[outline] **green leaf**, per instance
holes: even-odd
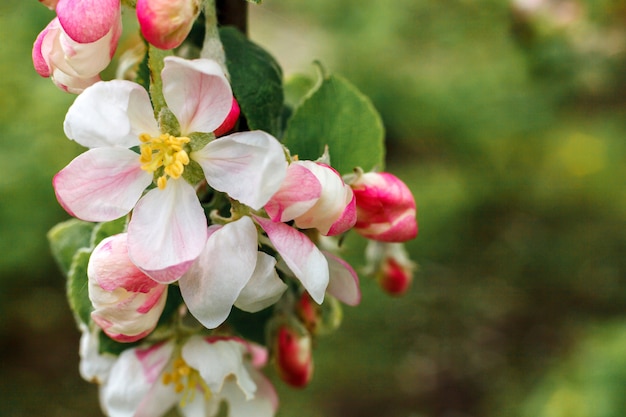
[[[275,136],[279,136],[281,132],[281,117],[283,105],[282,70],[276,61],[268,52],[249,40],[234,27],[223,27],[220,31],[220,37],[225,50],[227,65],[230,74],[233,91],[235,96],[251,130],[263,130]]]
[[[64,275],[67,276],[70,270],[75,253],[81,248],[90,246],[91,235],[94,228],[95,224],[75,219],[72,219],[55,225],[47,234],[50,245],[52,254],[59,265]]]
[[[91,249],[95,248],[102,240],[110,236],[124,232],[126,228],[127,216],[124,216],[117,219],[108,222],[102,223],[97,224],[92,233],[91,240]]]
[[[360,165],[366,172],[375,168],[381,170],[384,166],[384,130],[381,118],[369,99],[348,81],[336,75],[332,75],[323,80],[320,86],[314,91],[297,107],[288,123],[283,142],[289,148],[292,155],[298,155],[300,159],[315,160],[322,156],[326,144],[329,148],[332,166],[342,174],[347,174]]]
[[[298,107],[305,98],[316,86],[316,82],[313,78],[303,74],[294,74],[287,79],[284,86],[285,104],[292,108]]]
[[[70,306],[75,315],[77,321],[88,325],[91,319],[90,315],[93,308],[88,295],[88,287],[87,266],[91,253],[91,249],[86,248],[82,248],[75,253],[68,276],[67,285],[67,295]]]

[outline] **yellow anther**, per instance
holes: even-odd
[[[183,407],[193,400],[198,390],[202,391],[205,399],[211,398],[212,394],[210,389],[197,370],[190,367],[181,356],[173,360],[171,372],[166,372],[163,374],[162,381],[164,385],[172,384],[174,391],[178,394],[182,394],[180,401],[180,406]]]
[[[184,171],[184,167],[190,163],[188,155],[183,146],[191,141],[188,137],[177,137],[167,134],[162,134],[156,138],[144,133],[138,137],[142,143],[140,146],[140,159],[142,170],[153,173],[163,166],[163,175],[159,176],[157,180],[157,185],[161,190],[166,187],[168,178],[172,178],[177,179],[181,177]]]

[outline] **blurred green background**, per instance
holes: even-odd
[[[279,416],[318,417],[374,416],[409,417],[624,417],[626,406],[626,0],[518,0],[516,7],[506,0],[340,0],[265,0],[263,5],[250,7],[250,36],[276,56],[287,73],[312,71],[312,61],[319,58],[330,71],[342,74],[370,96],[384,117],[388,142],[387,169],[407,181],[417,200],[420,236],[408,245],[412,257],[420,266],[409,294],[397,299],[384,295],[372,280],[362,279],[363,305],[344,309],[344,322],[339,332],[319,340],[315,353],[315,378],[306,390],[293,390],[277,382],[282,403]],[[56,202],[50,178],[81,150],[63,137],[62,119],[73,99],[34,72],[30,57],[31,43],[54,14],[34,0],[3,0],[0,4],[0,124],[2,131],[0,198],[0,416],[98,416],[97,387],[82,381],[78,374],[78,335],[64,297],[64,282],[49,254],[45,232],[67,216]],[[352,238],[351,260],[358,269],[362,242]]]

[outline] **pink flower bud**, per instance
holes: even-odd
[[[91,37],[82,37],[80,41],[75,39],[67,33],[59,18],[54,18],[38,36],[33,46],[32,57],[35,70],[43,77],[51,77],[54,83],[60,88],[71,93],[78,94],[91,85],[100,80],[99,73],[108,66],[115,52],[122,30],[119,3],[115,17],[108,29],[103,35],[95,40],[87,42],[82,42],[83,39],[91,39]],[[71,25],[72,30],[77,31],[81,29]]]
[[[413,278],[412,268],[402,264],[392,257],[388,257],[384,261],[378,276],[378,280],[379,284],[384,291],[391,295],[398,296],[402,295],[410,288]]]
[[[367,262],[365,272],[374,276],[377,280],[381,288],[390,295],[398,296],[402,295],[410,288],[413,278],[413,272],[417,266],[410,259],[402,243],[389,243],[374,241],[370,241],[367,246],[365,255]]]
[[[136,12],[142,34],[147,41],[158,48],[166,50],[178,47],[187,37],[200,10],[198,0],[137,0],[136,8]]]
[[[320,320],[321,312],[321,306],[315,303],[308,292],[304,291],[295,305],[296,313],[302,321],[304,325],[311,334],[315,334]]]
[[[272,220],[283,222],[294,220],[297,227],[303,229],[316,228],[323,235],[332,236],[340,234],[350,229],[356,223],[356,202],[351,188],[344,183],[339,173],[326,164],[310,161],[295,161],[289,165],[286,178],[280,188],[265,206],[266,211]]]
[[[418,227],[416,219],[416,205],[412,193],[402,181],[393,175],[385,172],[379,173],[372,173],[357,174],[356,179],[350,184],[356,198],[357,214],[357,221],[354,229],[363,236],[370,239],[386,242],[403,242],[415,238],[418,232]]]
[[[217,138],[231,131],[234,127],[240,115],[240,108],[235,98],[233,97],[231,110],[226,118],[218,128],[213,132]]]
[[[94,307],[91,317],[97,325],[101,327],[106,334],[113,339],[120,342],[133,342],[146,336],[155,328],[166,302],[167,292],[167,285],[157,283],[142,272],[129,259],[127,245],[127,234],[123,233],[106,238],[95,248],[90,258],[88,266],[88,283],[89,297]]]
[[[312,343],[310,335],[304,329],[289,325],[281,325],[278,330],[275,348],[275,356],[277,369],[281,379],[291,386],[299,388],[305,387],[311,379],[313,372]]]

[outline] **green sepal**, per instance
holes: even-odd
[[[49,231],[47,235],[50,245],[52,254],[64,275],[68,276],[73,260],[75,253],[81,248],[90,246],[91,237],[95,224],[75,219],[71,219],[56,225]]]
[[[158,120],[159,125],[161,132],[177,137],[181,136],[180,124],[176,117],[168,107],[162,107],[159,113]]]
[[[354,86],[342,77],[331,75],[323,80],[317,89],[311,92],[295,110],[291,118],[287,123],[287,128],[283,140],[284,144],[290,149],[292,155],[298,155],[300,159],[315,160],[324,153],[325,146],[329,147],[332,166],[343,174],[349,173],[356,167],[361,167],[366,171],[374,169],[382,170],[384,166],[384,130],[381,118],[369,99]]]
[[[212,133],[194,132],[187,135],[190,140],[189,147],[191,152],[197,151],[203,148],[211,141],[215,139],[215,135]]]
[[[131,348],[138,346],[141,342],[141,340],[136,342],[124,343],[118,342],[114,340],[109,337],[101,330],[98,334],[99,340],[99,353],[102,354],[109,353],[118,356],[124,351]]]
[[[247,122],[250,130],[262,130],[278,137],[281,132],[281,119],[284,99],[282,81],[282,70],[272,55],[256,44],[247,39],[240,31],[233,27],[223,27],[220,31],[220,37],[226,53],[226,62],[231,79],[231,83],[234,95]]]
[[[117,234],[122,233],[126,230],[127,220],[127,215],[114,220],[107,222],[99,223],[95,226],[92,233],[90,242],[90,246],[93,250],[102,240],[106,238]]]
[[[91,320],[91,313],[93,309],[88,293],[88,281],[87,268],[92,249],[88,248],[82,248],[77,251],[73,257],[72,264],[68,274],[67,283],[67,295],[68,301],[78,323],[83,323],[88,326]]]
[[[204,172],[199,164],[195,160],[190,160],[189,164],[185,168],[183,172],[182,177],[189,183],[193,185],[197,184],[205,178]]]

